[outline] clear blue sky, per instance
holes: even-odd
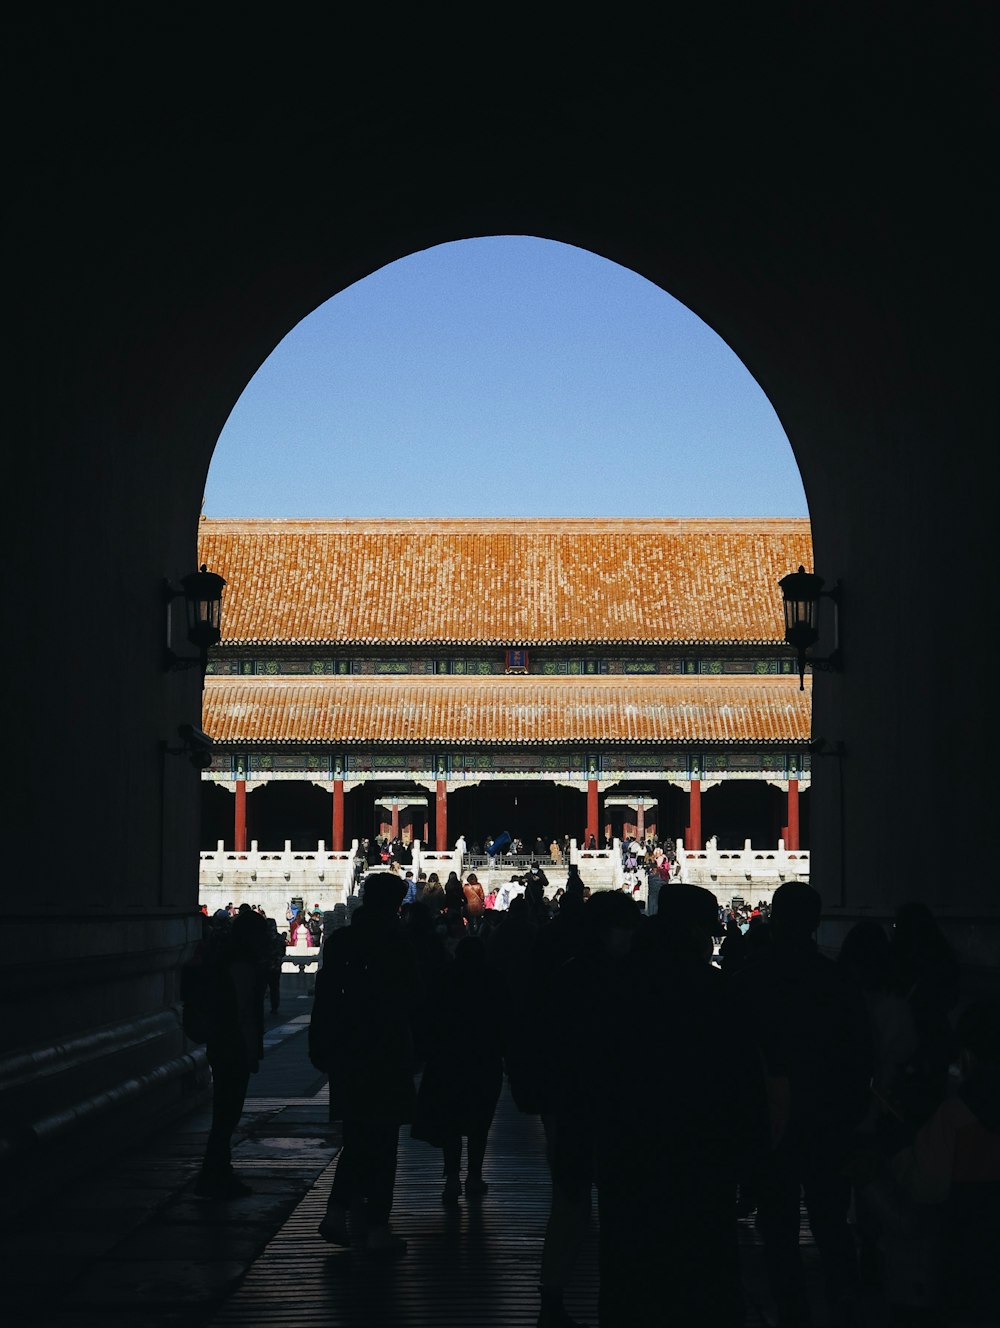
[[[317,308],[286,336],[247,385],[220,435],[207,480],[204,513],[214,517],[466,516],[808,516],[805,495],[788,440],[764,392],[725,343],[691,311],[646,279],[583,250],[531,237],[507,236],[451,243],[409,256],[369,276]]]

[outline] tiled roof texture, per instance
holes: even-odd
[[[778,580],[801,564],[812,570],[811,528],[808,519],[537,519],[231,520],[203,518],[199,536],[199,560],[225,578],[221,645],[417,645],[710,644],[763,645],[783,641],[783,617]]]
[[[301,678],[208,676],[205,684],[202,726],[220,744],[442,745],[455,744],[504,745],[642,743],[805,744],[810,738],[811,679],[801,692],[797,676],[687,677],[682,675],[640,679],[556,677],[407,678],[333,677]]]

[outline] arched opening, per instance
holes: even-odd
[[[625,740],[616,757],[599,755],[561,720],[541,735],[547,747],[501,750],[494,711],[479,716],[459,747],[422,740],[419,717],[406,737],[411,755],[382,736],[386,706],[420,707],[432,676],[456,679],[448,705],[475,707],[473,679],[508,675],[508,694],[523,676],[528,690],[517,704],[535,710],[534,679],[630,676],[657,680],[639,696],[645,711],[672,704],[671,677],[701,676],[709,695],[722,674],[787,673],[777,639],[768,658],[731,658],[736,624],[698,649],[652,644],[677,632],[671,621],[688,613],[696,641],[715,578],[734,574],[724,561],[715,566],[712,528],[686,600],[670,548],[645,562],[620,540],[578,558],[526,550],[501,570],[502,553],[475,554],[455,541],[462,523],[516,540],[529,526],[501,529],[505,519],[554,523],[562,515],[578,537],[616,518],[759,516],[762,539],[776,516],[805,516],[805,498],[787,439],[767,398],[728,346],[690,310],[643,277],[590,251],[530,235],[497,235],[434,246],[389,264],[316,308],[282,339],[242,393],[219,440],[206,488],[203,550],[222,558],[256,518],[269,538],[257,545],[252,565],[271,558],[282,570],[269,581],[269,599],[286,607],[269,629],[246,603],[259,578],[231,562],[230,611],[240,623],[241,642],[213,660],[212,677],[326,678],[326,695],[357,695],[361,678],[409,678],[413,686],[394,701],[372,690],[353,723],[350,754],[339,754],[324,711],[309,730],[309,701],[296,702],[297,728],[282,731],[295,747],[280,757],[283,770],[344,760],[350,778],[334,794],[334,847],[368,836],[482,843],[505,828],[524,844],[640,833],[684,839],[691,815],[673,771],[687,769],[689,756]],[[630,607],[614,600],[587,619],[570,611],[534,627],[522,659],[511,669],[511,622],[565,581],[570,599],[587,600],[595,576],[608,588],[626,565],[632,569],[624,598],[659,605],[655,615],[615,636],[606,627]],[[312,519],[397,521],[376,529],[397,551],[387,562],[349,525],[341,537],[357,539],[336,594],[322,584],[322,568],[337,556],[338,529],[327,545],[294,543]],[[206,781],[231,779],[226,757],[252,738],[239,721],[283,700],[281,689],[238,690],[234,680],[230,708],[219,718],[227,743]],[[421,584],[446,561],[452,582],[497,605],[485,630],[470,620],[479,609],[444,585],[424,604]],[[647,813],[617,806],[618,762],[626,770],[645,770]],[[409,517],[440,522],[416,563],[407,552]],[[705,717],[683,736],[690,742],[709,742],[723,689],[716,686]],[[723,827],[726,837],[763,838],[762,819],[738,798],[731,810],[747,809],[746,825]],[[512,599],[501,592],[535,558],[551,562]],[[446,772],[447,815],[428,805],[439,767]],[[289,793],[286,833],[270,828],[271,839],[302,838]],[[276,757],[258,742],[253,760],[264,779]],[[414,603],[438,614],[436,645]],[[249,804],[257,821],[273,799],[257,793]],[[349,566],[380,567],[355,585]],[[776,847],[782,820],[775,814],[765,839]],[[785,755],[802,762],[808,733]],[[674,600],[663,599],[661,582],[673,575]],[[422,780],[423,791],[408,789],[403,770]],[[398,595],[379,594],[384,580],[398,586]]]
[[[216,443],[206,480],[203,513],[210,518],[473,517],[646,516],[803,517],[809,514],[795,458],[775,409],[747,367],[711,327],[679,299],[631,268],[571,243],[532,234],[497,234],[441,243],[400,257],[313,307],[272,348],[239,395]]]

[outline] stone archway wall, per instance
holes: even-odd
[[[941,913],[971,972],[996,961],[997,912],[990,875],[958,869],[913,876],[909,849],[932,837],[958,863],[988,864],[992,849],[991,670],[984,665],[982,569],[996,516],[982,467],[997,438],[989,216],[977,194],[988,113],[984,18],[970,9],[923,19],[901,37],[891,16],[798,15],[784,27],[750,15],[708,32],[693,21],[655,52],[607,43],[583,62],[535,49],[517,78],[499,50],[457,70],[383,48],[376,64],[274,24],[266,51],[246,51],[225,16],[199,15],[197,37],[152,15],[69,14],[23,21],[10,93],[25,108],[10,156],[10,429],[20,480],[6,508],[10,623],[7,749],[18,754],[18,783],[6,797],[11,826],[30,854],[57,838],[63,853],[44,883],[47,913],[59,918],[43,963],[24,959],[37,928],[35,902],[19,881],[9,881],[2,906],[0,981],[8,1014],[0,1046],[0,1088],[19,1159],[96,1121],[118,1142],[182,1101],[188,1051],[174,1021],[178,962],[196,934],[198,770],[167,749],[200,711],[197,673],[165,673],[162,582],[192,570],[203,485],[216,437],[243,387],[279,339],[317,304],[385,263],[432,244],[483,234],[524,233],[576,244],[631,268],[685,302],[728,342],[766,390],[791,440],[809,497],[817,571],[844,584],[844,672],[816,678],[813,733],[844,753],[815,762],[811,799],[813,879],[822,891],[832,940],[860,910],[882,915],[917,893]],[[32,1083],[31,1057],[57,1042],[73,1050],[63,1073]],[[128,1082],[113,1111],[88,1111]],[[141,53],[155,47],[163,83]],[[56,1137],[42,1127],[72,1120]]]

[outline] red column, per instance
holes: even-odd
[[[344,847],[344,788],[342,779],[334,779],[333,784],[332,835],[332,851],[343,851]]]
[[[423,824],[421,840],[422,846],[426,848],[428,845],[428,817],[425,809],[423,816]]]
[[[641,842],[645,836],[645,816],[643,803],[639,802],[637,806],[637,837]]]
[[[400,829],[399,816],[399,808],[397,803],[393,802],[391,809],[391,836],[394,840],[398,838]]]
[[[435,846],[437,851],[445,851],[447,847],[447,800],[446,781],[439,779],[436,783],[436,827]]]
[[[587,787],[587,825],[583,847],[588,846],[591,835],[597,836],[599,816],[598,807],[598,783],[596,779],[589,779]]]
[[[798,851],[800,846],[799,839],[800,834],[799,823],[799,779],[790,779],[788,783],[787,808],[787,831],[785,848],[790,851]]]
[[[685,849],[700,851],[702,847],[701,806],[701,794],[700,779],[691,779],[689,802],[689,823],[685,840]]]
[[[245,852],[247,847],[246,806],[246,781],[241,779],[235,782],[235,813],[234,836],[234,852]]]

